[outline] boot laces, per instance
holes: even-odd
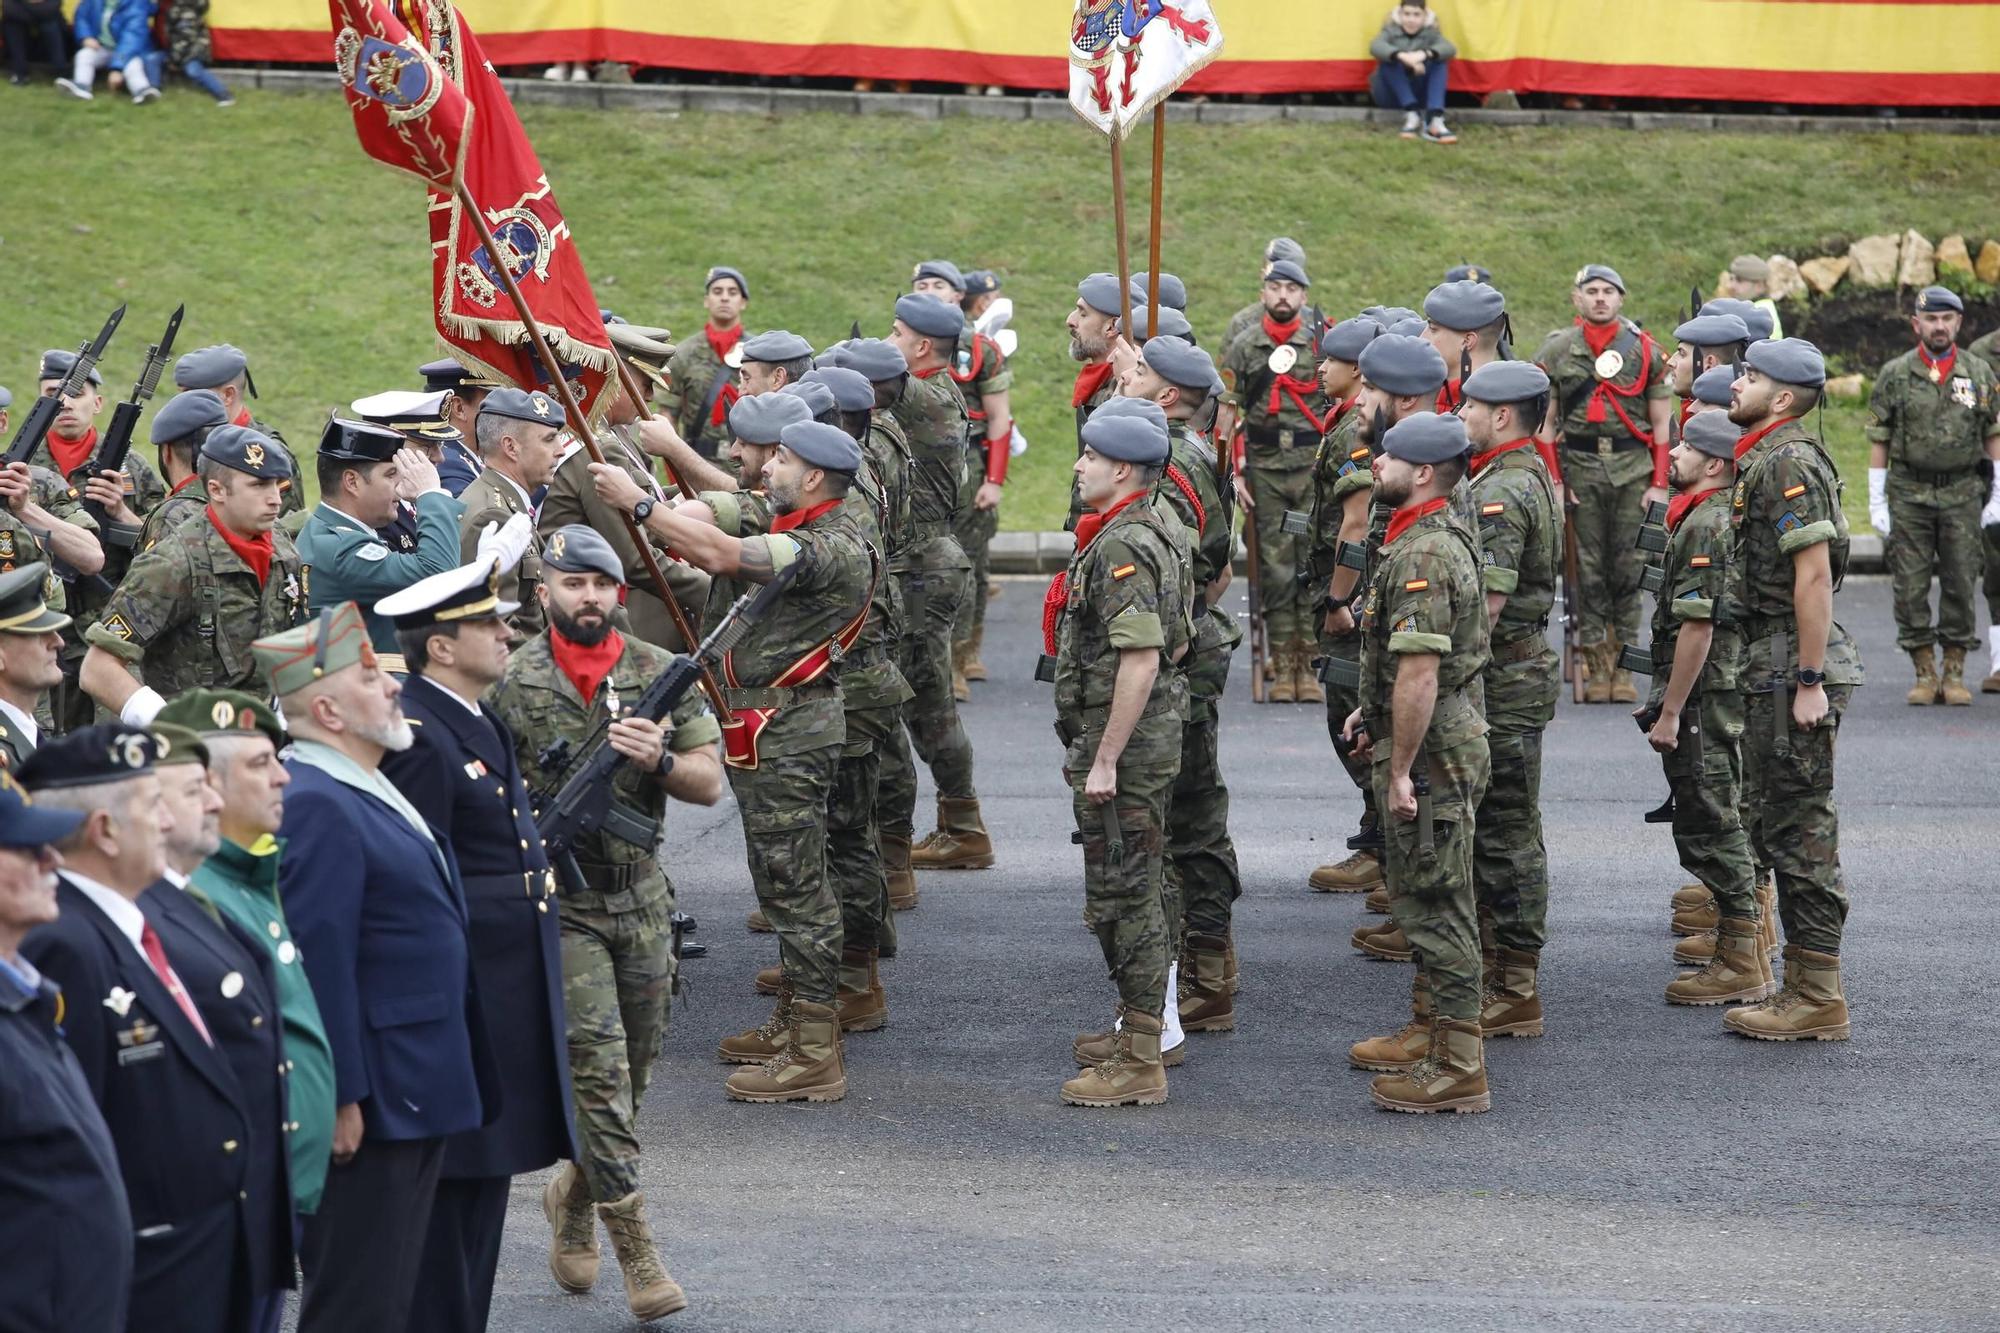
[[[562,1246],[570,1249],[595,1247],[595,1218],[592,1206],[580,1176],[569,1192],[564,1195],[559,1215],[560,1221],[559,1239]]]
[[[666,1280],[666,1273],[643,1221],[635,1222],[627,1217],[614,1221],[606,1219],[613,1236],[621,1268],[634,1287],[642,1289]]]

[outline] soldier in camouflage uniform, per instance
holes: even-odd
[[[1260,300],[1254,301],[1238,310],[1231,318],[1219,343],[1220,359],[1225,360],[1239,336],[1259,323],[1265,312],[1265,307],[1260,295]],[[1260,282],[1268,275],[1271,264],[1280,260],[1290,261],[1303,269],[1307,266],[1307,254],[1299,243],[1288,237],[1271,238],[1263,250],[1260,271]]]
[[[680,438],[703,457],[714,458],[723,438],[728,409],[741,394],[734,380],[742,359],[738,346],[745,332],[740,319],[749,299],[747,280],[739,270],[725,266],[710,267],[704,281],[704,304],[708,318],[699,338],[683,338],[667,365],[668,387],[661,396],[662,410]]]
[[[1188,682],[1178,665],[1191,644],[1192,569],[1186,531],[1170,511],[1150,501],[1171,453],[1166,420],[1157,404],[1121,397],[1100,408],[1084,426],[1084,453],[1075,466],[1079,491],[1090,510],[1077,527],[1077,549],[1066,573],[1050,585],[1049,604],[1059,617],[1054,633],[1056,719],[1084,861],[1086,912],[1119,995],[1118,1023],[1110,1032],[1082,1035],[1074,1045],[1081,1073],[1061,1086],[1065,1103],[1088,1106],[1150,1105],[1166,1101],[1168,1090],[1161,1048],[1173,925],[1165,916],[1163,873],[1168,801],[1179,767]]]
[[[1466,470],[1466,434],[1458,417],[1419,411],[1384,433],[1374,465],[1377,500],[1393,510],[1370,580],[1362,615],[1361,704],[1348,720],[1347,734],[1372,764],[1376,800],[1385,817],[1387,886],[1395,920],[1417,956],[1412,1023],[1393,1036],[1358,1042],[1349,1052],[1353,1065],[1385,1071],[1372,1083],[1371,1096],[1383,1108],[1416,1113],[1484,1111],[1490,1107],[1481,1036],[1482,983],[1473,880],[1473,819],[1488,783],[1487,723],[1481,711],[1479,676],[1488,661],[1488,605],[1481,578],[1477,540],[1452,510],[1449,496]]]
[[[52,581],[47,564],[34,561],[0,572],[0,646],[0,771],[16,773],[46,735],[48,692],[61,681],[60,660],[61,632],[68,627],[68,617],[44,602],[44,587]]]
[[[55,611],[66,611],[70,600],[69,581],[99,573],[107,557],[99,538],[97,522],[58,475],[45,467],[13,464],[0,471],[0,575],[29,562],[44,561],[46,603]],[[56,573],[57,563],[66,573]]]
[[[793,570],[780,607],[751,627],[724,659],[720,671],[731,716],[723,726],[729,775],[742,816],[753,888],[779,939],[784,979],[776,1010],[766,1024],[724,1040],[717,1052],[725,1062],[747,1064],[727,1081],[731,1099],[760,1103],[840,1100],[847,1090],[836,1006],[842,946],[842,911],[826,872],[826,817],[845,732],[835,660],[854,645],[869,611],[877,564],[843,502],[863,461],[858,444],[838,428],[806,420],[784,427],[780,446],[762,471],[774,517],[771,532],[738,539],[695,512],[653,506],[626,474],[607,464],[592,469],[602,496],[614,506],[632,505],[648,530],[693,564],[719,576],[759,585]]]
[[[80,672],[80,684],[103,707],[136,727],[146,725],[168,697],[192,687],[257,690],[258,670],[251,643],[300,623],[307,611],[302,560],[289,541],[274,529],[282,502],[279,485],[292,469],[289,456],[251,428],[230,425],[216,428],[205,442],[198,473],[208,496],[207,522],[186,522],[140,555],[85,636],[89,647]]]
[[[1729,378],[1734,378],[1733,366],[1739,361],[1750,340],[1750,331],[1740,317],[1732,314],[1696,315],[1674,328],[1675,347],[1667,361],[1669,379],[1674,393],[1683,400],[1678,419],[1683,424],[1697,408],[1694,385],[1703,374],[1718,368],[1731,368]]]
[[[1072,390],[1072,405],[1077,433],[1077,454],[1083,454],[1082,428],[1096,408],[1115,395],[1117,386],[1111,356],[1126,298],[1114,273],[1092,273],[1077,284],[1078,299],[1065,320],[1070,358],[1080,365]],[[1073,477],[1065,530],[1073,530],[1084,508]]]
[[[1234,490],[1257,526],[1260,568],[1255,572],[1273,673],[1269,702],[1324,702],[1324,695],[1312,668],[1315,613],[1297,577],[1304,555],[1299,539],[1283,530],[1285,511],[1304,509],[1310,490],[1315,447],[1327,427],[1328,405],[1309,366],[1316,365],[1318,330],[1303,317],[1309,278],[1298,263],[1281,259],[1268,266],[1263,286],[1264,312],[1261,323],[1241,333],[1223,356],[1224,406],[1218,424],[1218,439],[1234,440],[1240,428],[1244,443]]]
[[[2000,388],[1991,365],[1954,347],[1964,314],[1961,298],[1944,287],[1928,287],[1919,295],[1911,323],[1918,345],[1881,367],[1871,394],[1869,493],[1870,521],[1885,538],[1885,556],[1892,580],[1899,647],[1910,656],[1916,676],[1907,703],[1969,705],[1973,698],[1964,681],[1965,654],[1978,643],[1972,591],[1983,566],[1982,521],[2000,524],[2000,472],[1992,463],[2000,457]],[[1932,578],[1939,588],[1935,625],[1929,608]],[[1942,647],[1941,669],[1933,647]]]
[[[1552,381],[1552,409],[1540,438],[1561,445],[1561,482],[1574,501],[1582,615],[1579,638],[1588,672],[1585,702],[1637,702],[1637,694],[1629,674],[1615,667],[1619,649],[1638,634],[1643,557],[1633,538],[1648,505],[1665,500],[1672,392],[1664,358],[1651,336],[1621,316],[1626,290],[1622,276],[1606,265],[1592,264],[1578,271],[1571,298],[1579,314],[1574,327],[1553,332],[1533,358]]]
[[[1487,959],[1481,1026],[1485,1036],[1540,1036],[1543,1030],[1543,1009],[1537,986],[1539,958],[1546,941],[1549,878],[1539,802],[1544,730],[1553,718],[1560,682],[1559,659],[1546,637],[1561,563],[1561,522],[1553,487],[1534,445],[1534,433],[1545,412],[1550,381],[1532,362],[1494,361],[1473,371],[1461,387],[1461,413],[1470,449],[1471,497],[1478,518],[1482,581],[1489,615],[1490,657],[1481,677],[1489,756],[1489,783],[1475,815],[1473,877]]]
[[[1232,653],[1242,633],[1218,603],[1230,580],[1234,540],[1231,508],[1212,446],[1195,428],[1222,389],[1210,354],[1178,337],[1151,338],[1120,388],[1126,398],[1159,404],[1166,416],[1170,452],[1155,498],[1189,530],[1193,637],[1179,668],[1186,679],[1187,713],[1182,731],[1179,770],[1170,794],[1166,823],[1165,884],[1170,940],[1183,941],[1175,996],[1182,1026],[1188,1031],[1221,1031],[1235,1028],[1231,907],[1242,892],[1236,854],[1228,829],[1229,795],[1218,766],[1218,713]]]
[[[172,377],[178,390],[208,389],[217,395],[231,424],[251,428],[276,447],[291,466],[291,475],[282,487],[282,514],[300,513],[305,507],[302,477],[290,447],[276,428],[253,417],[246,400],[257,397],[246,354],[228,343],[189,351],[177,359]]]
[[[150,426],[150,440],[158,449],[161,475],[169,488],[165,497],[145,518],[138,544],[139,551],[149,550],[163,536],[202,511],[208,497],[195,472],[202,445],[211,431],[230,422],[222,400],[210,389],[182,391],[157,411]]]
[[[1985,523],[1982,515],[1982,546],[1983,562],[1982,583],[1989,614],[1989,673],[1981,682],[1981,693],[2000,693],[2000,522]],[[2000,375],[2000,329],[1995,329],[1972,341],[1965,350],[1969,355],[1979,358]]]
[[[501,597],[520,606],[509,621],[524,638],[539,634],[545,622],[536,590],[541,578],[541,541],[536,533],[533,494],[551,483],[558,454],[558,432],[564,416],[561,405],[545,394],[508,387],[488,394],[476,416],[475,437],[483,468],[457,496],[465,511],[459,523],[460,559],[470,563],[478,552],[482,536],[515,523],[524,530],[525,548],[514,566],[501,572]]]
[[[710,806],[721,796],[717,722],[699,691],[691,690],[675,706],[668,726],[626,715],[624,700],[636,700],[672,662],[668,652],[614,630],[611,618],[623,580],[623,562],[593,530],[575,525],[549,534],[539,595],[549,627],[514,653],[487,699],[512,737],[524,784],[543,799],[553,794],[601,733],[625,759],[613,781],[616,818],[573,850],[584,888],[564,884],[559,899],[565,1013],[574,1116],[582,1157],[550,1180],[544,1206],[552,1226],[551,1270],[566,1290],[588,1290],[598,1270],[592,1206],[622,1206],[627,1216],[622,1236],[618,1220],[606,1214],[616,1240],[644,1224],[638,1114],[668,1023],[676,976],[671,923],[676,895],[654,852],[668,798]],[[618,1251],[635,1314],[642,1304],[632,1277],[660,1268],[649,1240],[637,1255],[623,1242]]]
[[[1745,712],[1743,805],[1755,808],[1761,858],[1773,863],[1786,943],[1782,989],[1758,1006],[1727,1010],[1724,1025],[1744,1035],[1772,1040],[1845,1039],[1851,1029],[1841,988],[1839,955],[1848,903],[1839,861],[1837,816],[1833,796],[1836,733],[1853,689],[1863,683],[1863,665],[1855,643],[1832,617],[1832,599],[1847,566],[1848,536],[1836,467],[1802,420],[1824,392],[1824,362],[1817,348],[1799,338],[1752,343],[1729,417],[1747,431],[1735,447],[1740,475],[1733,496],[1730,607],[1741,619]],[[1799,587],[1811,600],[1796,600]]]

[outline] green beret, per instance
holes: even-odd
[[[275,748],[283,748],[289,741],[288,734],[268,702],[241,690],[194,688],[175,696],[155,716],[155,730],[161,722],[188,729],[203,738],[210,738],[262,734],[269,738]]]
[[[171,723],[163,723],[156,717],[148,728],[156,742],[155,767],[194,764],[206,767],[209,761],[209,752],[195,731],[186,727]]]
[[[377,660],[361,610],[353,601],[322,609],[315,619],[251,643],[252,655],[276,696],[282,699],[329,675],[356,665],[375,667]]]

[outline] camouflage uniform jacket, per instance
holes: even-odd
[[[1507,452],[1492,458],[1472,475],[1469,495],[1477,517],[1484,592],[1503,594],[1507,599],[1490,633],[1496,647],[1543,633],[1552,611],[1561,561],[1562,529],[1551,482],[1532,444],[1524,439]]]
[[[142,520],[166,495],[166,487],[150,464],[138,452],[129,452],[121,470],[126,474],[125,495],[127,504]],[[103,531],[107,561],[105,576],[115,582],[122,574],[131,551],[137,544],[141,528],[113,525]],[[72,500],[81,502],[85,484],[96,471],[96,456],[95,452],[64,478]],[[44,439],[29,457],[29,464],[60,475],[48,442]],[[116,558],[116,570],[109,566]]]
[[[1340,415],[1338,421],[1325,433],[1315,456],[1311,507],[1309,513],[1308,566],[1321,585],[1334,571],[1345,503],[1354,492],[1373,490],[1372,447],[1360,439],[1361,414],[1351,408]],[[1316,587],[1314,596],[1323,595],[1324,586]]]
[[[888,411],[877,411],[871,415],[869,427],[860,443],[865,459],[883,498],[881,525],[885,553],[894,567],[899,556],[913,541],[910,485],[913,463],[907,436],[899,422]]]
[[[1995,329],[1976,339],[1966,346],[1965,351],[1981,359],[1997,372],[2000,372],[2000,329]]]
[[[1012,385],[1012,372],[1001,349],[992,339],[983,334],[969,333],[962,341],[947,370],[960,391],[970,425],[969,445],[975,449],[982,448],[990,424],[983,400],[985,396],[1008,392]]]
[[[573,444],[561,459],[539,510],[538,530],[544,538],[562,526],[575,523],[591,527],[611,545],[626,571],[628,587],[625,609],[633,633],[652,644],[676,644],[681,639],[670,613],[648,577],[637,546],[619,513],[599,498],[591,478],[589,453],[579,444]],[[621,440],[607,433],[598,438],[606,459],[628,472],[646,493],[657,497],[661,491],[645,460],[634,457]],[[700,587],[703,578],[686,565],[669,557],[649,537],[645,538],[677,598],[693,606],[692,592]]]
[[[1237,340],[1246,332],[1259,324],[1264,314],[1264,308],[1260,299],[1242,307],[1232,316],[1218,345],[1223,357],[1227,357]]]
[[[728,436],[726,425],[712,425],[713,404],[708,415],[700,411],[718,374],[730,377],[732,383],[737,373],[718,358],[704,335],[681,339],[667,366],[668,385],[660,397],[664,412],[673,422],[677,432],[690,446],[700,450],[704,435],[720,444]]]
[[[44,532],[32,528],[11,510],[0,505],[0,573],[10,572],[19,565],[42,560],[51,563],[51,569],[44,581],[44,602],[53,610],[66,612],[70,600],[67,583],[55,571]],[[55,518],[71,523],[97,535],[98,525],[58,474],[48,468],[30,465],[30,500]],[[80,627],[65,631],[66,639],[80,634]]]
[[[206,506],[205,488],[194,474],[174,488],[145,516],[138,541],[139,551],[151,549],[163,536],[177,528],[188,519],[201,513]]]
[[[584,700],[555,660],[547,630],[513,653],[504,675],[485,698],[512,734],[524,782],[537,801],[552,797],[566,776],[602,736],[602,730],[640,695],[673,662],[671,653],[626,635],[619,660],[591,700]],[[588,883],[606,893],[634,887],[666,893],[666,880],[657,863],[654,842],[632,843],[601,829],[582,841],[574,853]],[[689,689],[672,711],[668,750],[680,755],[717,742],[721,730],[700,689]],[[613,781],[614,800],[656,825],[664,817],[667,795],[659,783],[632,764],[621,764]],[[550,749],[566,743],[559,760]]]
[[[1379,763],[1392,739],[1393,694],[1402,655],[1429,654],[1440,657],[1436,701],[1424,744],[1434,754],[1487,734],[1480,677],[1489,659],[1487,615],[1477,542],[1447,506],[1428,511],[1382,545],[1372,574],[1360,622],[1362,645],[1360,699]]]
[[[1899,480],[1897,472],[1914,473],[1914,481],[1933,482],[1969,475],[1985,460],[1985,440],[2000,434],[2000,391],[1993,366],[1961,351],[1948,376],[1936,382],[1914,348],[1882,366],[1870,398],[1870,421],[1866,431],[1869,442],[1888,448],[1891,481]]]
[[[289,540],[274,530],[272,562],[261,588],[251,568],[233,551],[212,522],[187,522],[138,556],[85,639],[122,660],[145,684],[167,698],[195,687],[240,689],[261,696],[267,693],[249,648],[254,641],[301,623],[306,613],[303,561]]]
[[[1673,664],[1676,641],[1681,625],[1690,621],[1712,622],[1715,634],[1694,691],[1698,695],[1737,689],[1742,649],[1740,635],[1728,608],[1730,550],[1732,545],[1730,491],[1725,486],[1696,501],[1671,531],[1662,566],[1664,575],[1661,594],[1655,599],[1650,650],[1653,668],[1651,703],[1662,700]]]
[[[1833,588],[1839,588],[1848,563],[1849,533],[1840,498],[1841,487],[1835,465],[1801,420],[1788,418],[1739,457],[1739,477],[1732,497],[1731,610],[1740,616],[1744,653],[1741,680],[1746,693],[1768,692],[1778,671],[1788,675],[1797,665],[1797,624],[1793,600],[1795,552],[1827,542]],[[1828,686],[1863,684],[1863,664],[1856,645],[1837,621],[1830,622],[1823,666]]]
[[[862,710],[895,706],[905,703],[915,694],[895,662],[894,651],[901,627],[895,580],[886,576],[877,504],[856,485],[843,502],[842,508],[870,550],[873,568],[870,610],[859,636],[837,666],[844,709],[851,714]]]
[[[1311,382],[1294,397],[1292,392],[1276,389],[1280,378],[1268,362],[1280,345],[1263,326],[1261,316],[1225,352],[1220,372],[1226,387],[1223,400],[1238,409],[1254,466],[1289,472],[1312,468],[1329,406],[1313,375],[1315,327],[1304,316],[1285,345],[1296,349],[1297,361],[1286,374],[1294,381]],[[1275,389],[1278,410],[1270,410]]]
[[[1194,595],[1186,530],[1173,513],[1141,495],[1113,513],[1091,542],[1074,554],[1066,575],[1067,602],[1060,620],[1054,693],[1059,728],[1076,737],[1100,732],[1108,717],[1122,649],[1157,649],[1161,664],[1141,718],[1183,713],[1185,684],[1176,662],[1193,637],[1189,611]]]
[[[1551,379],[1551,397],[1560,416],[1562,438],[1571,447],[1593,440],[1620,441],[1634,438],[1648,442],[1652,439],[1648,403],[1673,397],[1665,359],[1656,342],[1651,344],[1652,356],[1641,361],[1642,332],[1627,320],[1609,348],[1624,360],[1619,372],[1604,383],[1631,394],[1608,393],[1600,421],[1591,421],[1591,408],[1599,378],[1582,327],[1574,326],[1552,332],[1532,359]],[[1618,410],[1622,410],[1637,432],[1628,429]]]
[[[1228,567],[1234,548],[1233,515],[1228,501],[1232,492],[1221,487],[1216,478],[1217,459],[1208,444],[1183,421],[1169,422],[1170,454],[1168,468],[1155,488],[1154,504],[1179,519],[1186,529],[1191,579],[1188,606],[1193,628],[1192,642],[1180,665],[1187,675],[1190,697],[1212,707],[1226,683],[1229,655],[1242,638],[1242,632],[1219,604],[1210,606],[1205,590]]]
[[[458,497],[465,510],[460,520],[459,560],[468,564],[475,556],[481,531],[490,523],[506,524],[516,514],[534,514],[525,490],[492,466],[473,479]],[[528,547],[514,569],[500,575],[499,594],[503,600],[518,602],[520,609],[509,618],[509,624],[526,639],[541,633],[545,620],[536,592],[542,578],[540,533],[531,531]]]
[[[958,512],[966,455],[967,416],[963,399],[949,375],[941,372],[925,376],[909,375],[901,398],[888,410],[905,432],[910,451],[909,500],[911,519],[911,544],[902,554],[906,569],[963,570],[971,566],[950,530]]]

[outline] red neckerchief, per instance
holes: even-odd
[[[809,523],[838,506],[842,501],[838,499],[827,499],[803,510],[794,510],[774,517],[771,524],[771,532],[786,532]]]
[[[204,509],[211,523],[232,551],[248,565],[256,576],[261,588],[267,581],[273,554],[273,537],[269,529],[252,538],[244,538],[228,528],[222,523],[212,504]]]
[[[1637,398],[1647,389],[1653,352],[1652,336],[1641,329],[1639,333],[1638,374],[1631,386],[1621,387],[1607,379],[1594,379],[1586,414],[1587,420],[1593,424],[1604,423],[1614,412],[1631,438],[1650,442],[1650,432],[1641,428],[1633,419],[1619,400]],[[1579,316],[1574,323],[1582,332],[1593,358],[1601,357],[1616,340],[1623,328],[1623,321],[1616,319],[1605,325],[1593,325]],[[1664,465],[1664,451],[1656,451],[1656,469]]]
[[[1057,573],[1052,579],[1045,595],[1043,621],[1045,652],[1052,657],[1057,652],[1057,636],[1061,618],[1068,601],[1067,570]],[[1082,553],[1114,516],[1146,492],[1138,491],[1127,496],[1102,513],[1087,512],[1079,516],[1074,531],[1076,551]]]
[[[917,379],[928,379],[943,371],[948,371],[949,367],[948,363],[942,363],[922,370],[911,369],[910,373]]]
[[[1262,327],[1278,346],[1286,345],[1295,337],[1301,326],[1301,318],[1295,316],[1291,321],[1281,324],[1274,321],[1267,311],[1262,317]]]
[[[1919,344],[1916,349],[1921,362],[1929,371],[1929,376],[1934,383],[1940,383],[1952,373],[1958,349],[1954,346],[1942,359],[1934,359],[1923,345]]]
[[[1455,411],[1463,399],[1459,379],[1450,379],[1442,386],[1438,395],[1435,410],[1440,415]]]
[[[1679,494],[1670,499],[1665,524],[1668,532],[1673,532],[1693,508],[1705,500],[1721,493],[1724,487],[1711,487],[1703,490]]]
[[[1593,324],[1579,315],[1574,322],[1582,331],[1593,358],[1600,356],[1609,349],[1622,330],[1622,321],[1616,318],[1605,324]]]
[[[1791,418],[1782,418],[1752,432],[1747,433],[1740,437],[1735,446],[1735,459],[1740,464],[1754,446]]]
[[[1399,509],[1391,516],[1383,542],[1384,547],[1391,545],[1412,526],[1421,519],[1445,509],[1449,502],[1449,497],[1440,496],[1414,505],[1407,505]]]
[[[1331,415],[1323,419],[1315,415],[1306,401],[1306,396],[1319,391],[1320,386],[1316,376],[1301,379],[1288,372],[1276,374],[1272,384],[1266,409],[1273,416],[1281,411],[1281,395],[1289,396],[1316,432],[1323,434],[1334,422]],[[1267,311],[1262,317],[1262,327],[1278,347],[1287,345],[1301,328],[1301,317],[1282,324],[1275,322]]]
[[[196,473],[191,473],[172,487],[168,492],[169,496],[177,495],[194,483],[198,479]]]
[[[1477,475],[1493,460],[1503,455],[1529,446],[1535,443],[1531,436],[1520,438],[1497,445],[1483,452],[1471,455],[1469,466],[1472,474]]]
[[[1326,429],[1330,430],[1339,424],[1354,408],[1358,402],[1359,395],[1358,391],[1354,396],[1346,400],[1338,400],[1333,403],[1329,415],[1326,420]]]
[[[67,479],[69,475],[90,458],[98,442],[98,434],[93,426],[78,440],[70,440],[51,431],[46,436],[47,445],[58,472]]]
[[[1114,370],[1109,360],[1102,363],[1085,365],[1078,372],[1072,394],[1072,408],[1081,408],[1099,392]]]
[[[1684,428],[1686,423],[1692,415],[1695,401],[1691,395],[1681,401],[1677,425]]]
[[[603,642],[593,647],[582,646],[566,637],[552,624],[549,630],[552,657],[588,706],[594,701],[600,686],[616,665],[622,653],[624,642],[621,634],[615,629],[610,631]]]
[[[741,323],[727,330],[720,330],[711,324],[705,324],[703,332],[708,344],[718,360],[725,362],[721,374],[732,373],[725,360],[727,354],[739,344],[745,334]],[[717,395],[708,425],[721,427],[726,423],[728,411],[741,397],[740,386],[728,382]]]
[[[239,412],[232,420],[231,424],[240,427],[250,427],[253,423],[252,413],[246,408],[239,408]]]

